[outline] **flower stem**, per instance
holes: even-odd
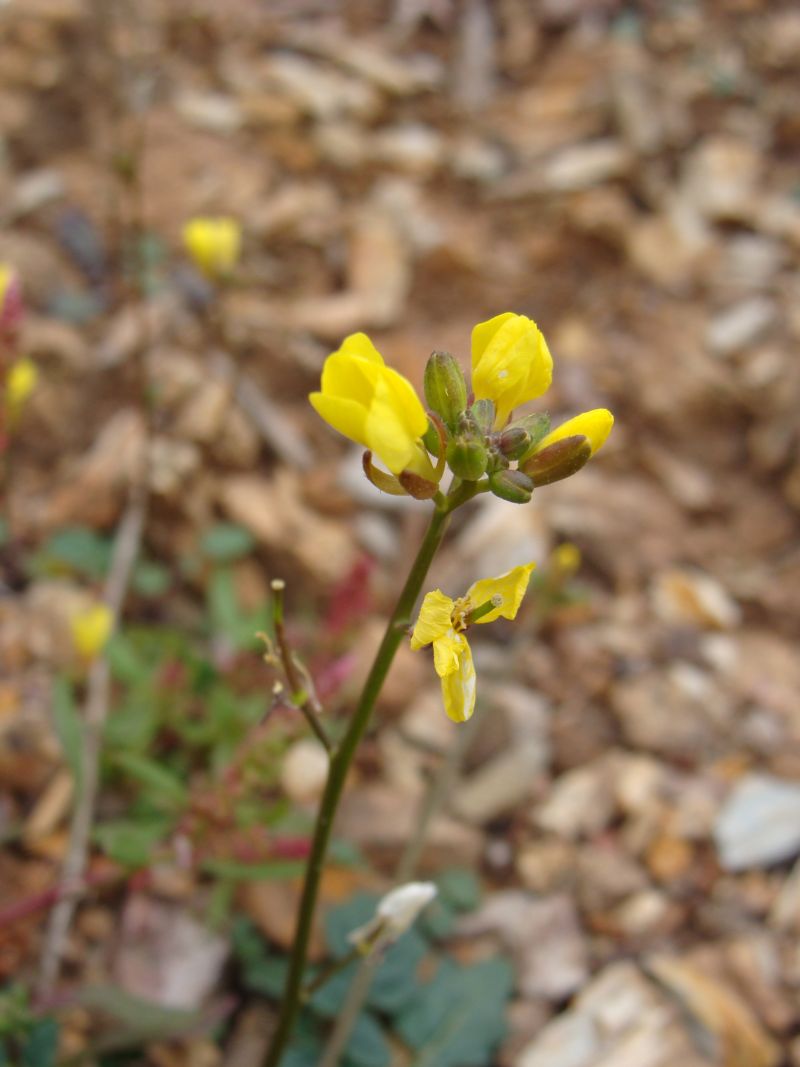
[[[445,534],[451,508],[436,506],[423,541],[388,624],[364,686],[357,706],[344,737],[332,751],[328,776],[318,812],[302,893],[282,1005],[277,1027],[263,1067],[277,1067],[293,1030],[300,1005],[304,972],[313,919],[332,826],[350,766],[358,746],[368,725],[372,711],[411,616],[432,560]]]

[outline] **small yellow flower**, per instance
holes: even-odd
[[[27,400],[35,388],[38,381],[39,373],[35,363],[27,357],[23,357],[14,361],[10,366],[6,377],[4,403],[8,421],[13,424],[18,418]]]
[[[238,262],[241,248],[241,228],[238,222],[230,217],[196,217],[187,222],[183,229],[183,242],[189,254],[197,266],[210,278],[222,278],[229,275]]]
[[[86,660],[93,660],[98,656],[108,642],[113,628],[114,618],[112,611],[105,603],[97,603],[73,616],[71,620],[71,628],[74,647],[80,656]]]
[[[595,409],[574,417],[561,425],[542,439],[531,454],[535,455],[559,441],[572,436],[584,436],[590,444],[592,456],[601,448],[608,436],[614,423],[613,415],[606,409]]]
[[[557,547],[553,552],[552,559],[553,568],[561,578],[566,578],[570,577],[579,569],[581,562],[581,553],[578,547],[570,542],[564,542]]]
[[[348,336],[339,349],[327,357],[322,371],[321,391],[310,394],[309,399],[316,412],[338,432],[375,453],[394,475],[409,470],[433,482],[437,479],[421,440],[428,426],[428,419],[422,404],[410,383],[400,374],[387,366],[370,339],[362,332]]]
[[[543,394],[550,387],[552,376],[552,358],[544,338],[535,322],[523,315],[507,312],[475,326],[472,332],[472,383],[475,399],[492,399],[496,408],[495,429],[502,428],[514,408]]]
[[[454,600],[437,589],[425,595],[411,638],[411,649],[416,650],[432,643],[435,669],[441,680],[445,710],[450,718],[459,723],[468,720],[474,711],[476,691],[476,677],[470,648],[465,633],[468,625],[488,623],[500,617],[514,619],[524,596],[535,564],[519,565],[499,577],[477,581],[469,589],[464,597]],[[470,617],[479,612],[479,617]]]

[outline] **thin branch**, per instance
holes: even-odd
[[[297,663],[286,635],[283,611],[283,597],[286,583],[280,579],[275,579],[270,583],[273,594],[273,619],[275,638],[284,672],[290,688],[292,701],[305,717],[317,737],[330,755],[332,751],[332,745],[320,719],[320,715],[323,711],[305,671]]]
[[[110,689],[110,668],[106,657],[100,655],[92,664],[88,676],[81,758],[81,785],[70,825],[69,842],[60,880],[60,891],[63,895],[52,912],[45,937],[37,991],[39,998],[49,996],[57,977],[78,897],[85,890],[89,847],[99,783],[99,765],[103,734],[108,712]],[[147,503],[146,484],[138,483],[132,487],[128,504],[118,526],[104,598],[113,615],[115,629],[118,622],[141,542]]]

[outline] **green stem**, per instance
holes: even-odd
[[[411,616],[432,560],[445,534],[451,506],[437,507],[389,622],[365,683],[356,709],[343,738],[332,752],[328,776],[318,813],[302,893],[282,1005],[278,1023],[264,1067],[277,1067],[293,1030],[300,1005],[303,976],[318,893],[333,822],[352,760],[369,722],[372,711]]]

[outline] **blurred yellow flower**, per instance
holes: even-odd
[[[9,367],[5,381],[4,400],[6,415],[10,423],[16,422],[27,400],[35,388],[38,381],[39,373],[36,364],[30,359],[25,356],[14,361]]]
[[[606,409],[595,409],[573,417],[543,438],[537,445],[531,454],[534,455],[559,441],[575,436],[585,437],[589,443],[592,455],[601,448],[608,436],[614,423],[614,416]]]
[[[578,547],[570,542],[563,542],[553,551],[552,558],[553,567],[561,578],[571,577],[579,568],[581,563],[581,553]]]
[[[105,603],[99,602],[73,616],[70,622],[74,647],[80,656],[86,660],[91,660],[97,657],[108,642],[113,628],[114,618],[112,611]]]
[[[399,373],[388,367],[370,339],[363,332],[348,336],[339,349],[327,357],[323,367],[320,391],[310,394],[309,399],[316,412],[338,432],[375,453],[394,475],[411,471],[431,481],[438,481],[421,439],[428,426],[428,417],[411,384]]]
[[[183,229],[183,242],[189,254],[197,266],[210,278],[222,278],[230,274],[239,260],[241,248],[241,227],[233,217],[196,217],[187,222]]]
[[[507,312],[475,326],[472,332],[472,387],[476,399],[491,399],[496,406],[495,429],[503,428],[514,408],[543,394],[550,387],[552,376],[552,358],[544,338],[535,322],[523,315]]]
[[[527,589],[535,563],[518,566],[500,576],[475,582],[461,599],[454,600],[437,589],[426,594],[411,636],[411,649],[417,650],[429,644],[433,645],[434,665],[441,682],[445,710],[450,718],[459,723],[468,720],[474,711],[476,692],[476,678],[470,647],[464,633],[469,625],[488,623],[500,617],[514,619]]]

